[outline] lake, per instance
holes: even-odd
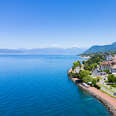
[[[109,112],[106,109],[100,102],[79,88],[70,80],[68,79],[67,74],[68,69],[71,67],[72,63],[76,60],[81,60],[80,58],[76,56],[60,55],[55,56],[55,55],[42,55],[40,56],[0,56],[0,116],[110,116]]]

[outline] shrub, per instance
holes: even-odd
[[[116,83],[116,78],[113,74],[109,74],[108,77],[108,82],[115,83]]]

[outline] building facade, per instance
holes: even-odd
[[[106,58],[107,60],[102,62],[101,65],[101,67],[100,67],[102,71],[107,70],[109,70],[111,73],[116,75],[116,57],[112,57],[111,59],[111,56],[109,56]]]

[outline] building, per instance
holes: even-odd
[[[101,67],[100,68],[102,71],[107,70],[109,70],[111,73],[112,61],[105,61],[101,63]]]
[[[116,65],[112,66],[111,70],[112,74],[116,75]]]
[[[107,59],[108,60],[101,63],[101,67],[100,67],[102,71],[107,70],[109,70],[111,73],[116,75],[116,57],[112,57],[112,61],[109,57],[109,61],[107,57]]]
[[[74,70],[75,73],[79,73],[80,71],[80,67],[76,67]]]
[[[111,61],[112,59],[112,55],[109,55],[106,57],[106,61]]]
[[[111,72],[111,73],[116,75],[116,57],[114,57],[112,61]]]
[[[99,69],[95,69],[92,73],[92,77],[96,78],[97,77],[101,76],[101,71],[100,73]]]

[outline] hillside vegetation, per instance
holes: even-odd
[[[84,55],[89,54],[102,53],[114,52],[113,53],[115,52],[116,54],[116,42],[115,42],[110,45],[97,46],[93,46],[84,52],[83,54],[86,54]]]

